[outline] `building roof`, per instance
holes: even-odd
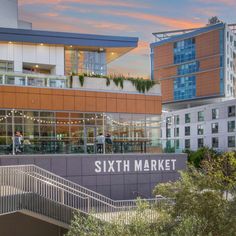
[[[107,36],[103,35],[84,34],[63,32],[46,31],[36,30],[23,29],[5,28],[0,28],[0,41],[6,41],[30,43],[39,43],[57,45],[72,46],[77,47],[81,49],[94,51],[98,51],[101,49],[107,50],[113,53],[116,58],[126,53],[137,46],[138,42],[138,38],[136,37]]]
[[[189,38],[194,37],[203,33],[209,32],[210,31],[220,29],[225,27],[225,24],[223,23],[217,23],[219,24],[209,25],[201,28],[195,29],[187,29],[188,32],[188,30],[192,30],[192,31],[185,33],[184,30],[180,30],[184,33],[180,34],[171,36],[173,35],[171,35],[168,37],[164,39],[157,42],[151,43],[150,46],[152,48],[162,45],[162,44],[176,41],[183,40],[187,38]],[[171,31],[170,31],[166,33],[171,33]],[[174,31],[172,32],[176,32],[178,31]],[[156,34],[158,33],[153,33]]]

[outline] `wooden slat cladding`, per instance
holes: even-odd
[[[209,96],[220,95],[220,69],[219,69],[212,71],[199,74],[196,77],[196,93],[197,97],[205,96]]]
[[[164,44],[155,48],[154,49],[154,69],[156,69],[160,67],[173,64],[173,43],[166,43],[168,44]]]
[[[220,53],[220,32],[219,30],[215,30],[204,34],[202,34],[196,37],[196,57],[199,58],[206,57]]]
[[[93,112],[112,112],[140,114],[161,114],[162,109],[160,96],[147,96],[143,94],[124,94],[112,93],[98,92],[73,90],[38,88],[25,87],[11,86],[0,86],[0,108],[11,109],[22,109],[41,110],[64,111]]]
[[[169,102],[174,100],[173,94],[174,86],[174,80],[172,79],[167,79],[169,80],[165,80],[161,81],[162,98],[162,102]]]

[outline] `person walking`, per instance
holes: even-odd
[[[15,134],[13,141],[14,143],[13,147],[15,150],[15,154],[21,153],[22,152],[21,148],[22,148],[23,137],[20,132],[21,131],[16,131]]]

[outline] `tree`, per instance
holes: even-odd
[[[203,160],[199,163],[199,168],[190,165],[186,171],[181,173],[180,179],[175,182],[163,183],[156,186],[154,190],[154,195],[162,195],[166,200],[162,201],[158,204],[151,205],[141,199],[137,201],[137,209],[133,211],[128,220],[122,216],[110,222],[104,222],[92,216],[88,216],[76,214],[67,236],[156,236],[232,236],[236,236],[236,152],[229,152],[220,156],[206,155]],[[150,210],[156,217],[150,219]],[[227,194],[230,194],[230,199]]]

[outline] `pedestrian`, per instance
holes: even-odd
[[[20,132],[21,131],[16,131],[15,134],[13,141],[14,143],[13,147],[15,148],[15,154],[21,153],[22,151],[22,147],[23,137]]]
[[[99,134],[96,138],[97,153],[103,153],[104,144],[105,142],[105,138],[103,134],[104,133],[99,133]]]

